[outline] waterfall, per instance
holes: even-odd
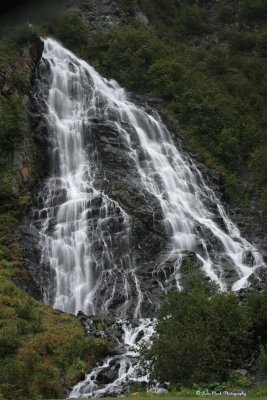
[[[119,313],[124,316],[133,295],[129,289],[129,280],[133,281],[138,300],[133,314],[139,317],[141,297],[138,280],[135,274],[133,257],[130,246],[131,227],[129,218],[120,205],[95,187],[94,183],[99,167],[94,149],[88,154],[85,149],[83,133],[91,118],[99,113],[97,104],[99,100],[98,89],[90,86],[95,81],[101,84],[101,80],[94,70],[81,61],[54,41],[47,39],[45,45],[43,57],[49,64],[49,71],[51,75],[51,81],[46,101],[47,107],[46,117],[52,141],[52,151],[51,158],[52,170],[44,191],[46,195],[42,202],[44,206],[40,211],[40,216],[44,215],[41,231],[42,263],[48,262],[55,276],[51,285],[54,290],[52,298],[49,291],[45,291],[45,300],[56,308],[74,314],[81,310],[87,313],[95,313],[95,298],[101,297],[101,309],[106,310],[113,297],[118,276],[122,278],[125,291]],[[105,281],[110,281],[114,284],[111,292],[99,293],[100,286],[105,286]]]
[[[99,139],[92,126],[104,126],[110,134],[107,153],[113,155],[115,149],[110,144],[119,140],[120,146],[114,156],[119,161],[119,152],[122,148],[127,157],[138,190],[151,199],[150,209],[157,203],[161,216],[155,218],[160,225],[159,234],[166,239],[165,249],[161,252],[152,274],[161,289],[168,289],[169,282],[175,282],[176,287],[180,289],[180,268],[186,255],[193,253],[205,274],[220,285],[222,290],[237,290],[247,285],[249,276],[263,263],[262,257],[255,248],[242,237],[238,229],[226,214],[222,205],[212,190],[208,187],[193,160],[179,151],[170,133],[157,114],[131,102],[126,92],[115,81],[104,79],[90,66],[52,39],[46,39],[42,63],[46,72],[40,83],[40,90],[46,105],[46,118],[51,144],[50,162],[51,166],[50,176],[39,196],[40,210],[37,218],[40,223],[40,243],[42,250],[42,264],[45,271],[49,270],[50,284],[44,290],[44,300],[55,308],[75,314],[80,310],[87,314],[113,311],[118,318],[132,317],[139,318],[140,325],[151,331],[151,324],[143,319],[143,308],[153,308],[153,300],[142,277],[145,268],[137,254],[139,245],[133,250],[134,208],[131,215],[129,201],[121,193],[126,182],[121,174],[120,186],[111,192],[109,179],[104,172],[104,163],[97,143]],[[96,384],[91,382],[92,373],[86,383],[71,393],[77,397],[82,394],[86,395],[85,387],[91,392],[96,390]],[[129,339],[129,327],[124,326],[124,343],[128,346],[135,343],[135,328],[131,331],[134,339]],[[232,281],[228,283],[225,270],[232,270]],[[119,379],[127,374],[123,362]],[[167,274],[166,266],[172,263],[171,273]]]

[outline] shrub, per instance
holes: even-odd
[[[267,289],[265,289],[262,293],[254,292],[250,293],[247,298],[247,306],[251,316],[253,323],[253,329],[254,339],[256,343],[260,343],[267,346]]]
[[[256,35],[253,33],[246,31],[237,31],[229,28],[223,31],[223,39],[228,41],[230,48],[234,51],[248,51],[252,50],[255,46],[256,42]]]
[[[235,201],[239,199],[240,199],[240,185],[235,175],[233,174],[225,174],[224,177],[224,186],[226,198],[224,199],[227,200]]]
[[[8,152],[13,150],[18,144],[21,139],[27,128],[26,121],[26,115],[24,106],[20,97],[13,95],[1,104],[0,117],[0,138],[2,151]]]
[[[229,58],[229,49],[227,45],[220,45],[222,46],[217,46],[212,50],[210,50],[207,54],[205,58],[205,62],[209,71],[214,74],[222,74],[226,73],[229,68],[230,61]]]
[[[250,166],[253,171],[255,175],[255,179],[261,184],[267,184],[267,146],[265,147],[257,147],[254,151],[251,156],[250,162]]]
[[[152,370],[151,377],[162,382],[169,381],[173,387],[190,386],[196,383],[208,383],[217,381],[222,382],[229,378],[231,370],[241,365],[242,359],[247,350],[250,324],[250,319],[245,309],[241,307],[235,294],[215,293],[209,296],[203,289],[193,288],[192,290],[181,292],[174,292],[169,294],[160,310],[156,327],[156,334],[150,349],[146,349],[144,358]]]
[[[240,148],[238,139],[235,132],[229,128],[224,128],[221,132],[218,138],[218,146],[216,150],[216,154],[219,159],[230,168],[235,168],[240,162]]]
[[[154,32],[148,29],[126,29],[124,30],[115,30],[110,37],[109,42],[109,46],[104,58],[104,62],[108,66],[110,74],[117,79],[123,82],[127,82],[128,86],[129,87],[138,91],[145,91],[148,87],[148,71],[151,65],[163,55],[166,53],[166,48],[158,39]]]
[[[63,42],[65,46],[77,53],[81,52],[83,48],[88,42],[88,30],[79,13],[70,9],[69,11],[65,12],[63,16],[51,27],[50,26],[51,33],[55,35],[59,40]]]
[[[148,77],[150,85],[151,90],[154,95],[169,99],[174,98],[181,85],[185,78],[186,72],[185,67],[179,62],[174,60],[170,60],[160,59],[151,65],[148,71]]]
[[[188,34],[192,34],[194,35],[201,34],[207,31],[207,27],[208,28],[204,10],[196,4],[191,5],[187,5],[182,7],[176,21],[177,25],[177,30],[183,33]]]
[[[37,32],[34,30],[32,26],[27,23],[28,24],[22,24],[13,29],[11,39],[20,47],[24,46],[30,43],[37,36]]]
[[[241,2],[240,17],[250,21],[261,20],[265,19],[267,16],[267,1],[265,0],[244,0]]]
[[[266,57],[267,55],[267,43],[266,45],[267,39],[267,32],[266,30],[261,32],[257,35],[257,41],[256,46],[257,50],[261,56]]]
[[[264,187],[262,192],[261,201],[262,207],[265,209],[263,210],[267,210],[267,186],[265,187]]]
[[[266,382],[267,378],[267,349],[262,344],[260,347],[260,353],[257,360],[257,365],[259,374]]]

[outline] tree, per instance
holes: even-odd
[[[148,368],[152,378],[163,382],[167,381],[171,383],[172,387],[191,386],[195,383],[206,383],[226,380],[233,369],[241,365],[242,358],[248,349],[250,320],[246,309],[239,305],[238,297],[232,293],[222,293],[213,290],[206,292],[203,286],[198,288],[193,285],[189,289],[181,292],[173,292],[167,295],[166,299],[159,312],[155,336],[151,348],[144,350],[144,364]]]

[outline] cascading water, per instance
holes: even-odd
[[[101,310],[106,310],[112,301],[113,293],[116,289],[116,281],[119,275],[124,282],[123,301],[120,308],[120,315],[124,315],[131,301],[132,294],[129,288],[129,280],[134,281],[136,303],[134,315],[139,317],[141,297],[138,280],[135,274],[133,257],[130,246],[130,238],[131,230],[129,217],[117,203],[95,187],[94,182],[99,166],[94,149],[85,149],[83,133],[90,120],[90,116],[98,115],[97,103],[99,99],[97,91],[89,85],[92,78],[100,80],[96,73],[52,40],[47,40],[43,56],[49,64],[51,80],[47,98],[47,122],[50,129],[52,144],[52,176],[47,181],[45,190],[46,196],[42,200],[44,205],[39,214],[45,216],[41,229],[43,254],[41,259],[44,264],[48,262],[54,275],[51,285],[55,292],[47,290],[44,297],[48,303],[52,302],[55,308],[75,314],[80,310],[89,313],[94,313],[100,296]],[[112,292],[98,293],[99,286],[105,286],[105,280],[113,283]]]
[[[143,318],[144,303],[153,309],[153,301],[142,279],[142,261],[136,257],[137,247],[133,251],[132,240],[133,222],[129,212],[130,206],[120,193],[123,189],[118,189],[116,199],[110,195],[108,180],[103,172],[103,162],[96,143],[98,139],[93,133],[92,126],[98,124],[110,128],[111,143],[115,134],[123,150],[127,155],[137,187],[158,205],[162,215],[161,220],[162,233],[167,243],[152,274],[160,287],[165,290],[173,280],[179,289],[180,268],[188,252],[194,253],[203,271],[223,288],[237,290],[247,284],[247,279],[263,262],[262,257],[240,234],[238,229],[229,219],[213,191],[207,187],[199,171],[191,159],[180,153],[174,144],[170,134],[156,113],[150,113],[129,101],[125,92],[116,82],[104,79],[91,67],[53,40],[46,38],[42,63],[46,70],[46,74],[39,86],[47,107],[46,118],[51,140],[51,175],[39,197],[40,208],[38,216],[41,237],[42,261],[45,270],[49,270],[50,284],[44,291],[45,301],[58,309],[74,314],[81,310],[86,314],[103,313],[113,311],[117,318]],[[129,334],[129,325],[125,325],[123,338],[126,353],[120,356],[120,367],[115,385],[119,386],[126,376],[136,377],[136,365],[133,369],[129,360],[132,356],[129,346],[136,343],[135,328]],[[99,370],[108,367],[110,359],[89,375],[85,381],[74,388],[71,395],[75,397],[107,394],[114,383],[98,389],[94,380]],[[145,337],[152,332],[151,321],[139,319],[139,324],[146,333]],[[225,276],[225,265],[233,271],[230,285]],[[165,263],[172,262],[172,271],[168,276]],[[111,155],[114,150],[111,145],[108,149]]]

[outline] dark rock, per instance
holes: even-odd
[[[38,36],[32,43],[29,49],[29,52],[32,59],[35,64],[41,59],[44,47],[44,43]]]
[[[140,11],[139,10],[136,14],[136,19],[141,23],[146,26],[149,25],[149,21],[147,17],[147,16]]]
[[[254,288],[258,290],[263,290],[267,285],[267,270],[266,266],[258,267],[248,279],[249,284],[250,283],[252,288]]]
[[[249,375],[249,374],[248,370],[244,369],[238,369],[234,371],[233,370],[233,374],[238,376],[245,377]]]
[[[96,382],[100,384],[107,384],[113,382],[116,378],[117,380],[118,375],[117,371],[112,369],[110,369],[106,368],[108,369],[104,369],[97,375],[96,380]]]
[[[114,349],[114,353],[120,355],[124,354],[128,351],[123,347],[119,346],[115,346]]]

